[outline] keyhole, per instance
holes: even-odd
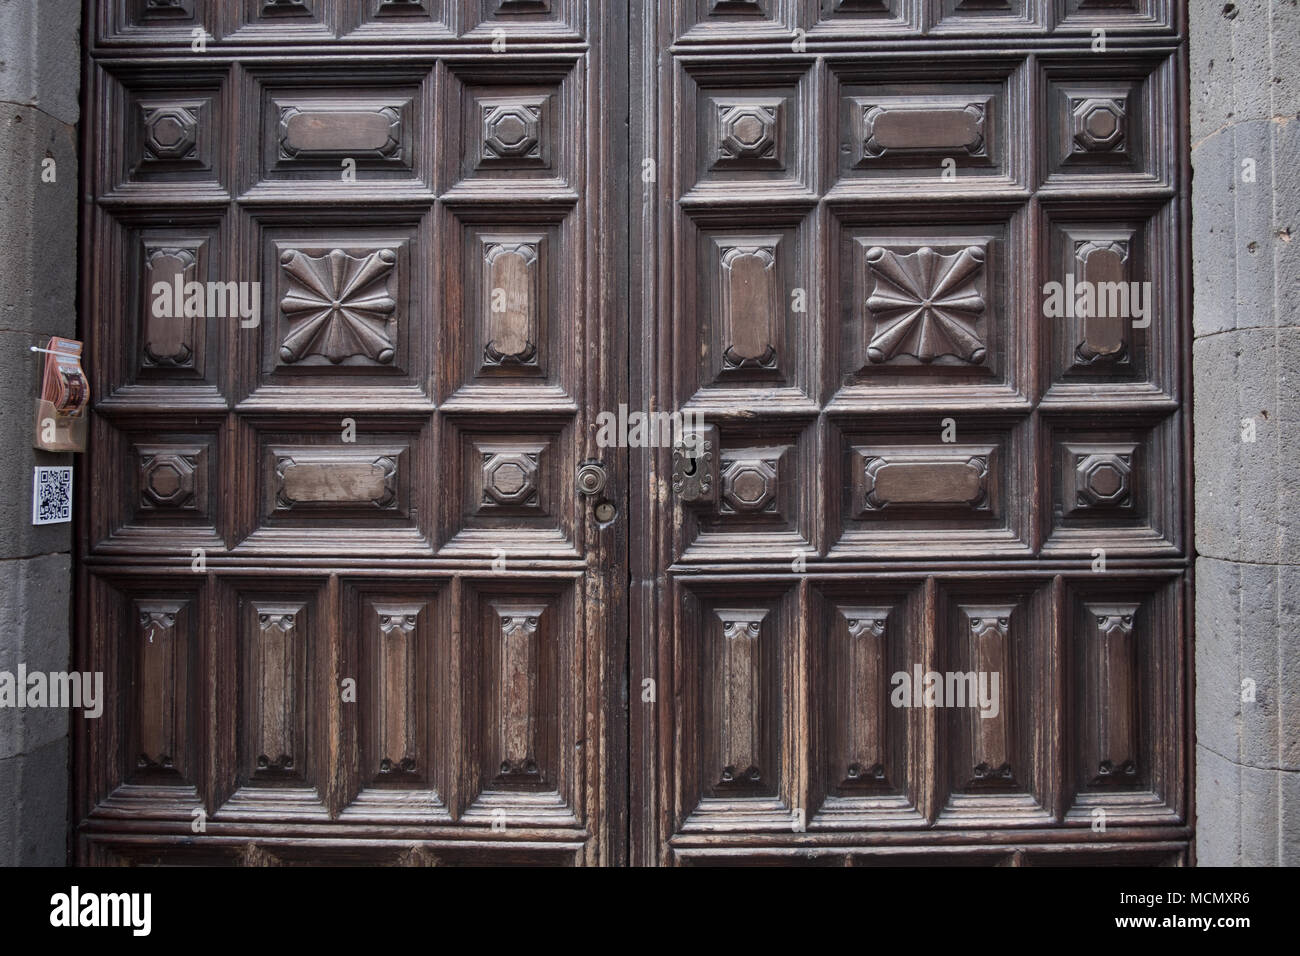
[[[686,458],[686,467],[683,473],[687,477],[692,477],[696,474],[698,466],[698,460],[694,456]]]

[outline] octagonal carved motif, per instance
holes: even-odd
[[[1070,101],[1072,146],[1073,152],[1122,152],[1126,147],[1125,139],[1126,125],[1126,99],[1122,97],[1072,97]]]
[[[1132,454],[1099,453],[1076,457],[1076,477],[1077,505],[1083,507],[1122,507],[1131,503],[1131,477]]]
[[[540,456],[536,453],[512,452],[497,453],[483,453],[483,504],[504,507],[537,507],[539,503],[538,465]]]
[[[139,507],[144,511],[200,511],[204,478],[203,449],[196,447],[164,446],[136,446],[139,465]]]
[[[754,458],[745,457],[724,460],[721,478],[722,514],[750,514],[773,513],[778,509],[776,499],[779,461],[774,458]]]
[[[156,161],[177,161],[197,159],[198,117],[191,108],[180,106],[144,107],[143,122],[145,150],[145,159]]]
[[[780,118],[781,102],[777,100],[746,100],[718,102],[718,142],[717,165],[760,162],[765,165],[780,161]]]
[[[482,158],[489,161],[516,160],[542,160],[543,110],[541,102],[515,99],[482,103]]]

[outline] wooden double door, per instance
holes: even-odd
[[[95,398],[91,445],[80,472],[77,667],[106,674],[105,716],[76,723],[76,857],[89,863],[390,864],[926,863],[1187,862],[1191,835],[1188,756],[1189,592],[1185,15],[1172,0],[507,0],[101,0],[87,4],[82,322]]]

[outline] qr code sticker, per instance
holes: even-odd
[[[33,525],[40,525],[70,522],[72,517],[72,494],[73,472],[71,467],[36,467],[33,488]]]

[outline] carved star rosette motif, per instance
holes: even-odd
[[[335,365],[357,356],[379,364],[392,364],[396,352],[390,324],[397,305],[389,290],[389,280],[398,258],[392,249],[382,249],[359,258],[337,248],[323,256],[311,256],[299,250],[288,250],[281,256],[281,266],[289,284],[280,306],[290,327],[280,347],[280,360],[289,365],[319,355]]]
[[[876,324],[866,353],[871,363],[884,363],[901,356],[910,356],[926,364],[948,355],[973,364],[983,364],[988,351],[976,325],[986,306],[978,282],[985,265],[985,254],[982,247],[971,245],[953,254],[940,254],[928,246],[906,255],[879,246],[870,248],[866,254],[869,278],[875,280],[865,305]]]

